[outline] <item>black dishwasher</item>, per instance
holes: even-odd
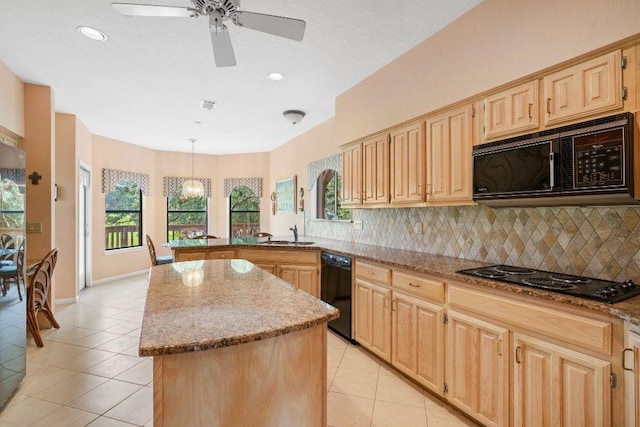
[[[353,342],[351,312],[351,294],[352,290],[351,283],[351,267],[352,261],[350,257],[323,252],[321,254],[321,299],[340,310],[340,317],[328,323],[328,327],[348,340]]]

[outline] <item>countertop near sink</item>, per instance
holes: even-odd
[[[418,272],[437,275],[454,281],[473,284],[482,287],[511,292],[522,295],[566,304],[613,315],[640,326],[640,296],[635,297],[615,304],[609,304],[528,287],[509,284],[488,279],[483,279],[455,273],[459,270],[483,267],[493,265],[483,262],[392,248],[342,241],[312,237],[305,237],[298,240],[315,243],[306,245],[276,244],[265,245],[260,243],[268,239],[262,238],[190,240],[174,241],[165,244],[173,249],[178,248],[198,248],[207,247],[232,248],[240,246],[254,246],[266,248],[289,248],[299,250],[316,250],[320,249],[343,255],[355,257],[361,260],[367,260],[382,263],[393,267],[411,270]],[[290,240],[290,236],[274,236],[271,240]]]

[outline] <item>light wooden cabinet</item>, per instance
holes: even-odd
[[[626,331],[625,342],[625,349],[623,353],[623,364],[625,379],[625,426],[640,426],[640,333],[632,330]]]
[[[543,91],[545,103],[545,125],[551,125],[621,108],[623,104],[622,95],[622,73],[621,52],[618,50],[559,71],[543,77]]]
[[[483,130],[483,139],[487,140],[520,132],[533,130],[539,128],[539,81],[535,80],[530,82],[508,89],[484,98],[482,107],[484,115]]]
[[[410,376],[435,393],[442,395],[444,371],[444,309],[442,305],[433,304],[407,294],[394,290],[392,304],[392,352],[391,363],[399,370]]]
[[[390,136],[390,146],[391,204],[399,204],[413,202],[423,202],[425,198],[425,176],[426,156],[425,133],[425,122],[422,120],[391,131]]]
[[[428,118],[426,122],[427,143],[427,194],[426,199],[429,204],[440,205],[472,204],[472,173],[471,156],[473,143],[476,135],[474,126],[477,122],[474,105],[466,105]]]
[[[506,351],[508,347],[508,329],[450,310],[448,314],[447,337],[447,392],[449,401],[486,426],[504,426],[509,424],[509,378],[508,374],[509,360]]]
[[[354,313],[355,339],[363,346],[384,360],[391,361],[391,291],[390,287],[391,273],[390,269],[356,260],[355,267],[355,294]]]
[[[514,424],[518,426],[540,425],[557,426],[581,426],[606,427],[611,425],[611,388],[610,383],[611,363],[537,339],[517,333],[514,336],[515,358],[514,379]]]
[[[177,262],[187,261],[202,260],[207,259],[208,255],[208,252],[203,250],[204,251],[175,251],[174,256],[174,261]]]
[[[342,153],[342,201],[342,206],[362,205],[362,162],[361,143],[357,143],[349,146],[344,149]]]
[[[281,264],[277,266],[278,277],[279,277],[298,288],[318,298],[320,297],[320,288],[319,275],[317,266],[309,265],[297,265]]]
[[[363,201],[364,205],[373,204],[386,204],[389,200],[389,137],[386,132],[385,134],[376,136],[367,140],[362,143],[363,161],[363,186],[364,188]]]
[[[207,254],[207,259],[233,259],[235,256],[235,250],[231,249],[232,250],[225,250],[209,251]]]

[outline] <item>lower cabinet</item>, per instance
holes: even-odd
[[[281,264],[277,266],[277,276],[298,288],[314,296],[319,297],[320,295],[320,285],[317,265],[295,265]]]
[[[625,337],[625,349],[623,353],[623,364],[625,379],[625,426],[640,426],[640,331],[637,331],[638,327],[634,326],[635,330],[627,330]]]
[[[392,303],[392,355],[391,359],[392,365],[402,372],[408,375],[436,394],[442,395],[444,371],[444,326],[443,322],[444,310],[442,306],[430,303],[401,292],[394,291]]]
[[[506,352],[508,345],[508,329],[450,310],[447,314],[448,318],[447,333],[447,392],[449,401],[487,426],[504,426],[509,424],[509,359]]]
[[[611,387],[610,383],[611,363],[534,338],[515,332],[514,337],[515,356],[514,379],[514,425],[519,426],[539,425],[558,426],[582,426],[605,427],[611,425]]]
[[[355,305],[354,309],[355,325],[355,338],[359,343],[384,360],[391,361],[391,326],[390,322],[391,314],[391,290],[387,287],[378,285],[356,278],[355,287]]]

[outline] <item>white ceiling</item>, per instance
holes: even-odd
[[[25,82],[50,86],[55,90],[55,111],[77,115],[92,133],[159,150],[191,151],[190,138],[197,138],[196,152],[218,154],[270,151],[334,116],[334,98],[405,52],[481,2],[476,0],[241,0],[241,10],[298,18],[306,21],[305,38],[298,42],[238,27],[227,22],[237,61],[237,67],[215,68],[207,19],[126,17],[115,12],[107,0],[0,0],[0,60]],[[75,29],[81,25],[95,27],[107,35],[108,41],[98,43],[82,37]],[[295,126],[284,120],[281,113],[288,109],[301,109],[307,113],[305,119]],[[189,0],[117,0],[123,2],[180,6],[189,6]],[[280,82],[269,81],[265,75],[273,71],[285,73],[286,79]],[[212,111],[200,109],[202,99],[216,100],[217,104]]]

